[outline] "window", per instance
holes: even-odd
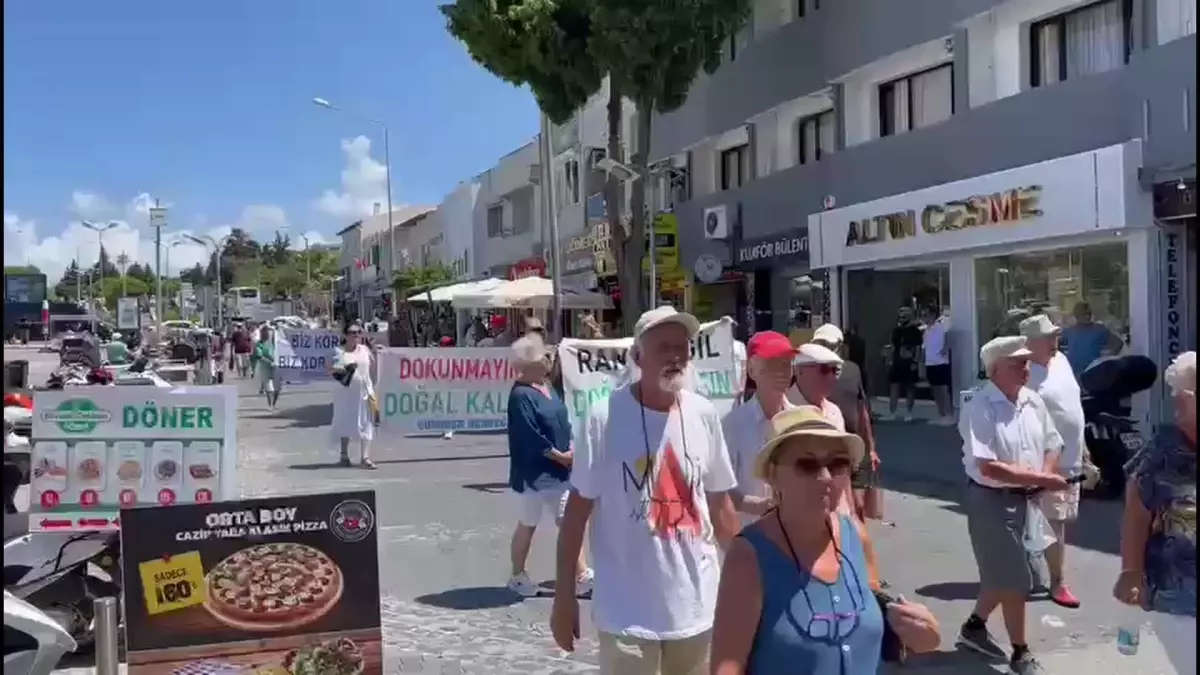
[[[503,221],[504,209],[502,204],[498,204],[488,208],[487,213],[487,234],[488,238],[495,238],[502,237],[504,233]]]
[[[748,145],[741,145],[720,151],[720,178],[722,190],[736,189],[749,181],[749,172],[750,166]]]
[[[1158,0],[1156,9],[1157,27],[1157,36],[1159,45],[1196,33],[1196,14],[1197,4],[1196,0]]]
[[[577,160],[572,158],[563,162],[561,168],[561,175],[558,181],[557,187],[559,207],[569,206],[578,204],[580,200],[580,188],[579,165]]]
[[[836,118],[833,110],[828,110],[819,114],[799,119],[797,127],[798,155],[798,164],[807,164],[820,161],[823,156],[831,154],[835,151],[835,132]]]
[[[926,127],[948,120],[954,113],[953,92],[953,64],[946,64],[880,85],[879,90],[880,121],[880,136],[888,136]]]
[[[1030,59],[1031,69],[1031,85],[1035,87],[1116,69],[1128,62],[1131,49],[1130,24],[1132,3],[1128,0],[1106,0],[1035,23],[1031,28]]]
[[[1128,258],[1126,243],[1118,242],[1032,253],[978,259],[975,264],[978,334],[981,344],[996,336],[1014,333],[1021,319],[1036,311],[1044,311],[1063,327],[1070,326],[1076,303],[1088,303],[1094,321],[1105,326],[1125,343],[1129,344],[1130,318]]]

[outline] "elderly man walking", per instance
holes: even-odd
[[[987,617],[1000,608],[1011,645],[1010,672],[1016,675],[1038,675],[1044,671],[1027,646],[1026,604],[1032,581],[1024,540],[1030,501],[1037,493],[1067,490],[1068,482],[1057,473],[1046,469],[1046,457],[1061,452],[1063,445],[1043,398],[1028,387],[1030,351],[1025,337],[999,337],[982,346],[980,355],[988,380],[969,399],[959,428],[963,436],[964,468],[969,481],[963,504],[967,515],[968,530],[980,578],[980,589],[974,610],[962,627],[957,643],[991,658],[1006,658],[1006,653],[987,631]]]
[[[1063,444],[1061,452],[1046,456],[1046,469],[1067,477],[1081,475],[1085,455],[1085,421],[1080,388],[1068,359],[1058,348],[1060,329],[1044,313],[1022,320],[1019,331],[1026,337],[1031,356],[1029,387],[1039,394],[1045,403]],[[1067,490],[1048,493],[1042,499],[1043,510],[1050,523],[1056,540],[1045,552],[1050,575],[1050,598],[1064,608],[1077,608],[1081,604],[1064,580],[1066,526],[1078,519],[1081,487],[1074,482]]]
[[[641,370],[640,380],[614,391],[607,401],[597,403],[588,413],[583,434],[577,439],[570,494],[559,533],[557,578],[551,622],[555,641],[563,650],[572,651],[579,631],[579,611],[575,585],[578,556],[589,521],[594,565],[593,614],[599,633],[599,664],[602,675],[706,675],[720,566],[717,542],[727,546],[739,528],[729,493],[737,486],[717,411],[709,400],[685,389],[692,341],[699,329],[699,321],[670,307],[661,307],[644,313],[636,324],[630,358]]]

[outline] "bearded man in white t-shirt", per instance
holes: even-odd
[[[599,632],[600,672],[604,675],[707,675],[709,647],[719,576],[719,552],[739,530],[729,492],[737,486],[717,412],[711,401],[685,389],[693,339],[700,328],[698,320],[671,307],[661,307],[644,313],[636,324],[630,357],[640,370],[640,380],[614,391],[608,401],[597,403],[588,413],[582,438],[577,439],[570,494],[559,532],[557,581],[551,623],[556,644],[571,652],[579,635],[579,610],[575,586],[575,568],[586,528],[590,530],[593,559],[593,618]]]

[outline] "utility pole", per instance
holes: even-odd
[[[156,278],[155,307],[156,314],[155,319],[156,339],[161,339],[162,334],[163,308],[162,246],[162,229],[167,225],[167,209],[160,206],[160,200],[156,198],[154,207],[149,209],[150,226],[155,229],[155,274]]]
[[[555,192],[555,176],[553,151],[550,135],[552,128],[549,118],[542,112],[541,123],[540,153],[542,165],[542,183],[541,187],[544,210],[547,215],[550,253],[551,276],[553,295],[551,321],[551,335],[561,337],[562,333],[562,295],[561,280],[562,272],[559,236],[557,196]]]

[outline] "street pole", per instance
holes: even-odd
[[[542,160],[542,185],[543,199],[546,206],[550,244],[551,277],[553,296],[551,307],[551,335],[561,337],[562,333],[562,291],[561,287],[562,275],[559,236],[557,195],[554,188],[555,174],[553,167],[553,151],[550,137],[551,122],[544,112],[541,116],[541,137],[540,141]]]
[[[394,295],[393,286],[396,269],[395,258],[397,254],[396,250],[395,229],[393,219],[392,189],[390,155],[390,134],[387,126],[381,122],[377,122],[383,133],[386,175],[385,177],[387,194],[386,198],[388,213],[389,243],[389,262],[390,270],[386,282],[387,289]],[[398,299],[393,296],[389,306],[390,318],[394,320],[398,315]]]
[[[154,207],[149,210],[150,224],[155,230],[155,275],[156,279],[155,300],[155,321],[156,339],[161,340],[163,333],[162,327],[163,317],[163,293],[162,256],[163,252],[162,241],[162,230],[166,225],[167,209],[160,206],[160,200],[156,198]]]
[[[645,192],[648,203],[649,219],[649,301],[648,309],[653,309],[657,307],[659,302],[659,297],[657,281],[657,259],[656,252],[657,246],[656,235],[657,207],[655,201],[655,189],[656,177],[651,167],[647,166],[642,179],[647,181]]]

